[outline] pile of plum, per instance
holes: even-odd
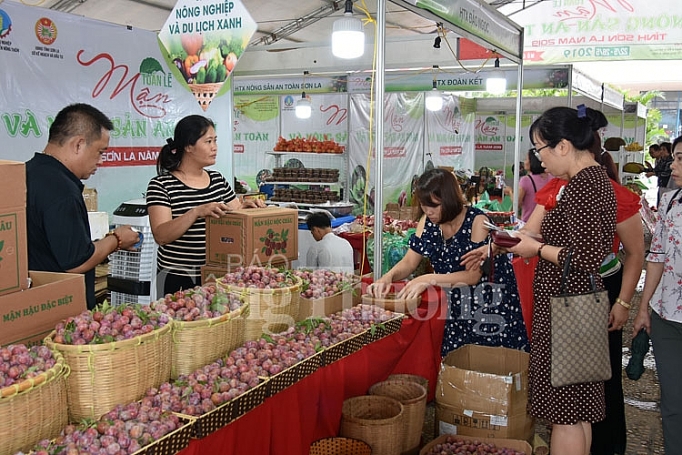
[[[58,436],[52,440],[42,440],[33,449],[32,455],[68,455],[72,454],[87,455],[129,455],[180,427],[183,423],[178,416],[154,406],[151,399],[143,398],[140,402],[136,402],[125,405],[119,405],[96,421],[84,422],[78,425],[72,424],[66,426]]]
[[[352,288],[358,279],[353,274],[347,273],[334,272],[326,269],[318,269],[314,270],[308,269],[299,269],[291,272],[303,280],[303,284],[301,292],[301,296],[308,299],[316,299],[331,296]]]
[[[485,443],[477,440],[457,439],[457,437],[448,436],[445,441],[434,445],[428,453],[428,455],[451,455],[455,454],[470,455],[483,455],[488,454],[511,455],[524,455],[524,453],[508,448],[498,447],[492,443]]]
[[[29,348],[21,343],[0,348],[0,389],[4,388],[23,381],[37,376],[48,370],[54,366],[56,361],[50,349],[45,346],[33,346]]]
[[[394,317],[392,312],[370,305],[360,305],[335,314],[328,318],[308,319],[278,334],[264,336],[258,340],[246,342],[226,356],[187,375],[182,375],[177,379],[148,390],[146,396],[151,399],[153,404],[163,409],[187,415],[196,416],[202,415],[235,398],[259,384],[265,379],[281,372],[312,356],[323,349],[357,334],[361,333]]]
[[[226,285],[230,287],[262,289],[275,289],[294,286],[295,284],[299,284],[299,280],[293,275],[291,271],[278,269],[273,267],[251,266],[246,267],[239,267],[234,270],[217,279],[218,286],[222,285]]]
[[[234,293],[226,293],[217,290],[215,284],[207,284],[202,286],[198,286],[192,289],[178,291],[172,294],[166,294],[164,298],[151,303],[151,308],[161,313],[167,314],[172,319],[186,322],[219,317],[225,314],[236,310],[243,306],[244,302],[240,296]]]
[[[134,304],[124,304],[112,306],[105,302],[92,310],[83,312],[76,316],[70,317],[56,325],[53,341],[59,344],[76,345],[97,344],[125,340],[149,333],[164,326],[170,322],[170,317],[166,314],[161,313],[152,309],[148,305]]]

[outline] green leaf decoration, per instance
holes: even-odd
[[[152,74],[157,71],[166,74],[162,67],[160,63],[155,59],[151,57],[147,57],[141,62],[139,72],[143,74]]]

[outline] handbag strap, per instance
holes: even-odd
[[[570,249],[566,257],[564,264],[560,285],[560,295],[566,295],[566,289],[568,278],[570,271],[570,264],[573,251],[574,250]],[[594,276],[591,272],[589,276],[593,291],[597,292],[596,282],[595,281]]]

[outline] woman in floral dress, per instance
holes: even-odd
[[[461,258],[465,253],[485,244],[488,239],[488,231],[483,224],[487,217],[480,209],[465,206],[459,185],[452,173],[442,169],[433,169],[424,173],[418,180],[415,193],[423,213],[415,233],[410,239],[408,252],[393,268],[368,288],[371,295],[382,296],[389,292],[391,283],[406,278],[413,273],[424,257],[429,259],[435,273],[422,275],[409,281],[399,293],[398,297],[417,297],[430,286],[450,287],[450,302],[441,351],[442,355],[467,344],[505,347],[522,350],[528,350],[529,345],[520,305],[516,282],[511,263],[505,254],[495,257],[492,281],[479,270],[467,270],[460,264]]]
[[[638,314],[633,323],[633,338],[643,327],[651,336],[661,392],[660,403],[665,451],[667,455],[678,453],[682,450],[682,387],[678,384],[682,373],[682,363],[679,356],[682,350],[682,242],[682,189],[663,193],[658,210],[659,215],[647,260],[646,276]],[[671,177],[677,185],[682,185],[682,135],[673,142],[673,161],[671,167]]]
[[[523,257],[539,256],[540,260],[535,272],[532,344],[529,369],[530,384],[529,393],[531,414],[552,422],[551,452],[556,455],[589,455],[591,442],[591,423],[603,420],[605,415],[604,382],[583,383],[554,388],[550,381],[551,342],[550,297],[559,294],[562,271],[568,253],[572,252],[567,292],[577,294],[592,291],[590,276],[603,288],[598,269],[611,248],[614,237],[616,220],[616,201],[613,189],[606,174],[589,150],[594,138],[590,116],[582,105],[578,110],[566,107],[556,107],[545,112],[531,125],[530,134],[536,154],[548,172],[569,182],[557,192],[554,204],[546,204],[546,213],[542,221],[540,233],[545,243],[530,235],[521,235],[521,242],[509,250]]]

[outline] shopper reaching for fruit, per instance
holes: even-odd
[[[517,286],[511,263],[506,255],[495,255],[491,270],[492,277],[484,276],[480,268],[468,270],[460,263],[463,254],[485,244],[488,239],[488,232],[483,223],[489,219],[480,209],[465,206],[460,187],[452,173],[442,169],[433,169],[426,172],[417,180],[415,195],[419,201],[422,214],[415,234],[411,236],[407,253],[389,272],[367,288],[367,292],[377,297],[384,297],[390,290],[392,282],[404,279],[414,272],[423,259],[427,257],[436,273],[422,275],[409,281],[399,293],[397,298],[418,296],[430,286],[439,286],[451,289],[441,353],[443,355],[466,344],[476,344],[490,346],[500,346],[527,351],[529,347],[526,329],[523,320]]]
[[[157,286],[159,296],[183,289],[190,289],[200,284],[200,267],[206,263],[206,217],[218,218],[232,210],[265,206],[261,199],[244,200],[238,199],[226,180],[218,171],[204,168],[216,164],[217,148],[217,137],[214,123],[208,118],[198,115],[192,115],[182,118],[175,127],[174,138],[169,138],[161,150],[157,162],[157,175],[149,182],[146,195],[147,205],[151,228],[155,240],[159,245],[157,264],[158,272]]]
[[[108,255],[119,249],[129,249],[139,241],[139,235],[128,226],[119,226],[112,233],[97,241],[92,241],[86,206],[82,195],[83,187],[81,180],[87,179],[96,172],[109,145],[110,132],[114,126],[107,116],[92,106],[85,104],[71,104],[58,113],[50,127],[48,142],[43,152],[37,153],[26,164],[28,261],[30,270],[58,272],[81,273],[85,274],[87,308],[95,308],[95,267],[106,259]]]

